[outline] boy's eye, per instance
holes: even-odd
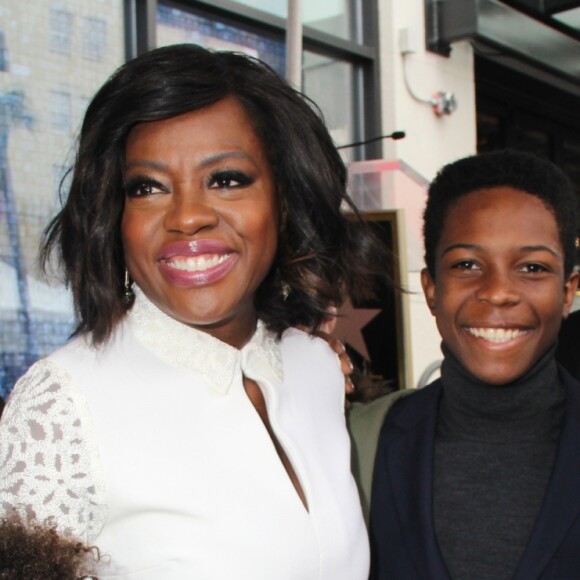
[[[548,268],[540,264],[536,263],[530,263],[523,266],[522,266],[521,270],[525,272],[526,273],[540,273],[547,272]]]
[[[232,189],[245,187],[249,185],[253,182],[252,178],[243,172],[236,170],[228,170],[226,171],[220,171],[211,175],[209,180],[208,187],[210,189]]]
[[[128,180],[124,187],[127,197],[144,197],[159,193],[166,193],[167,189],[157,181],[149,179],[145,179],[141,177],[139,177]]]
[[[464,270],[474,270],[479,269],[478,265],[472,260],[463,260],[453,264],[452,267],[453,269]]]

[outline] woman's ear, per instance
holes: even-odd
[[[564,301],[562,314],[563,318],[567,317],[571,309],[579,282],[580,274],[577,272],[573,272],[568,279],[565,284],[564,289]]]
[[[435,282],[431,276],[427,268],[424,268],[421,272],[421,283],[428,307],[433,315],[435,310],[435,295],[436,291]]]

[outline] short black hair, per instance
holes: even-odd
[[[258,290],[256,297],[257,313],[270,329],[279,333],[291,326],[301,325],[314,330],[323,320],[330,304],[339,305],[346,291],[356,300],[369,296],[376,274],[387,270],[380,244],[360,220],[348,220],[341,210],[346,206],[358,215],[346,191],[346,168],[335,147],[317,107],[262,61],[240,53],[216,52],[191,44],[165,46],[148,52],[120,67],[95,95],[88,107],[82,125],[70,189],[64,207],[47,228],[41,259],[46,269],[52,251],[57,251],[67,284],[71,286],[77,321],[76,333],[91,333],[94,344],[104,342],[128,309],[122,298],[125,267],[120,223],[126,198],[122,184],[126,139],[132,128],[139,123],[162,120],[207,107],[227,97],[235,98],[245,110],[267,154],[274,181],[281,224],[278,236],[278,251],[270,272]],[[282,287],[292,289],[286,301]]]
[[[450,207],[461,197],[472,192],[486,188],[507,186],[538,197],[553,214],[556,220],[564,253],[564,268],[566,276],[571,274],[574,268],[576,255],[576,239],[578,228],[578,200],[571,182],[564,172],[551,162],[527,152],[512,150],[499,150],[466,157],[443,167],[432,182],[429,188],[423,228],[425,249],[425,261],[430,274],[435,280],[436,260],[436,252]]]

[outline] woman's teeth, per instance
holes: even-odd
[[[181,257],[175,257],[167,261],[168,266],[178,270],[193,272],[206,270],[222,263],[227,260],[230,254],[222,254],[218,255],[188,257],[187,258]]]

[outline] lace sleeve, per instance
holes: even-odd
[[[92,432],[91,418],[84,398],[65,371],[49,360],[40,360],[16,383],[0,422],[0,512],[7,513],[16,508],[25,519],[33,518],[41,522],[52,517],[61,532],[75,536],[86,542],[92,542],[102,528],[106,515],[103,480],[97,448],[91,440]]]

